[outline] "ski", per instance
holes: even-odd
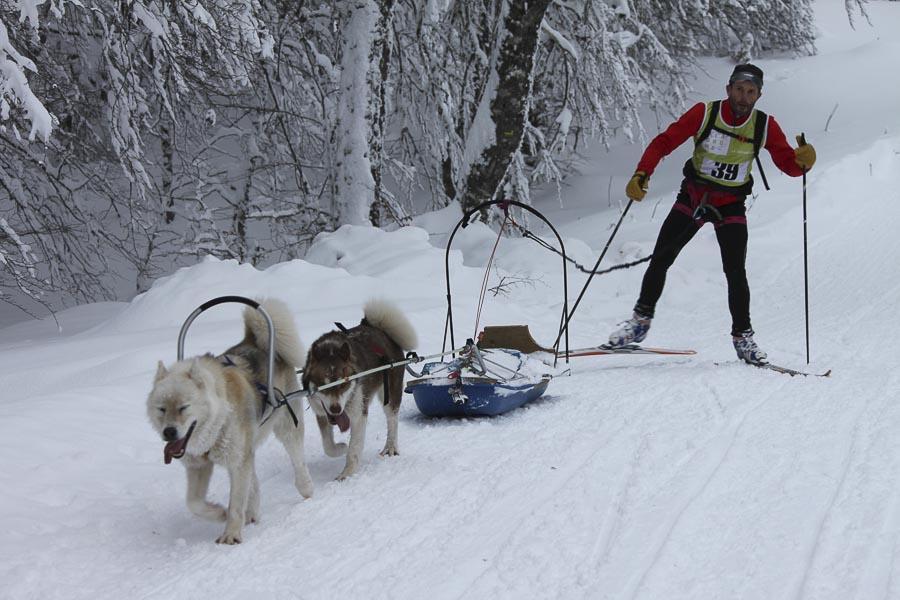
[[[626,354],[648,354],[671,355],[693,355],[697,352],[693,350],[673,349],[642,347],[636,344],[615,347],[608,345],[603,345],[572,350],[567,353],[563,352],[558,353],[558,358],[566,358],[601,355]]]
[[[784,367],[770,363],[751,362],[745,361],[748,364],[760,368],[774,371],[779,373],[786,374],[792,377],[797,376],[828,377],[831,373],[830,369],[823,373],[814,373],[801,371]]]

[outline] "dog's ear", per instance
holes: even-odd
[[[349,361],[351,357],[351,351],[349,343],[346,341],[342,343],[342,344],[339,350],[338,354],[341,359],[345,361]]]
[[[188,378],[194,381],[197,386],[201,388],[204,387],[204,379],[202,375],[202,368],[198,359],[192,359],[190,368],[187,374]]]
[[[163,362],[160,359],[157,370],[154,380],[154,384],[158,382],[168,374],[168,372]]]

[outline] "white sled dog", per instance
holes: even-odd
[[[347,455],[345,466],[337,480],[344,480],[356,471],[364,445],[369,404],[376,393],[381,399],[387,422],[387,437],[381,456],[394,456],[399,453],[397,444],[398,414],[403,392],[403,368],[396,367],[348,381],[320,392],[314,392],[319,387],[380,366],[386,363],[403,360],[405,352],[417,347],[417,333],[402,312],[395,306],[385,301],[371,300],[364,306],[364,317],[358,326],[348,329],[328,332],[317,339],[310,348],[303,374],[304,388],[312,393],[307,399],[316,416],[326,454],[331,457]],[[336,425],[343,431],[350,429],[349,449],[345,443],[335,444],[332,425]]]
[[[278,407],[264,423],[260,424],[267,391],[269,338],[267,321],[259,310],[248,306],[244,312],[244,339],[218,356],[208,354],[182,360],[167,369],[160,360],[152,391],[146,400],[149,421],[165,442],[164,458],[167,465],[173,458],[182,460],[187,472],[187,506],[194,514],[207,519],[226,522],[225,530],[216,543],[232,544],[241,543],[243,524],[257,521],[259,506],[259,489],[254,460],[255,449],[273,430],[286,449],[293,464],[295,485],[303,498],[312,496],[313,485],[304,460],[302,412],[299,401],[295,410],[300,422],[296,427],[287,407]],[[287,307],[281,301],[267,300],[261,305],[272,319],[275,331],[274,387],[287,394],[299,389],[295,368],[304,363],[303,349]],[[227,509],[205,499],[214,464],[222,465],[229,471],[230,491]]]

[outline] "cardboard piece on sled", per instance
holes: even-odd
[[[478,347],[483,349],[502,348],[517,350],[525,353],[544,352],[555,355],[557,351],[541,346],[532,336],[527,325],[508,325],[506,326],[486,326],[479,336]]]

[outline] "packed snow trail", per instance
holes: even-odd
[[[262,445],[256,461],[261,488],[261,521],[246,527],[244,543],[226,548],[213,543],[222,525],[198,520],[186,510],[183,466],[163,464],[162,445],[147,423],[145,401],[158,360],[172,361],[181,322],[196,306],[218,295],[274,296],[287,300],[306,344],[338,322],[355,323],[365,300],[375,295],[400,300],[419,330],[421,354],[439,351],[444,322],[443,249],[432,246],[454,223],[392,231],[348,227],[320,238],[308,257],[264,270],[212,259],[163,279],[133,302],[90,305],[61,313],[62,334],[52,322],[23,323],[0,332],[0,506],[5,534],[0,542],[0,576],[3,600],[93,600],[209,597],[217,600],[371,598],[478,598],[835,600],[900,598],[900,435],[900,375],[895,361],[900,299],[900,131],[891,111],[900,101],[900,79],[883,77],[897,68],[900,2],[868,3],[876,28],[852,31],[868,41],[813,57],[763,59],[768,81],[764,102],[786,127],[805,131],[820,155],[809,182],[811,366],[805,366],[801,192],[798,181],[770,175],[773,190],[752,200],[748,257],[754,328],[773,363],[834,372],[829,378],[791,378],[737,364],[731,344],[723,278],[712,232],[702,231],[673,266],[648,344],[697,349],[690,357],[612,356],[571,359],[572,376],[554,378],[545,397],[497,419],[430,420],[419,415],[408,395],[401,410],[398,458],[379,458],[386,427],[380,410],[372,409],[360,471],[346,482],[335,482],[344,461],[325,457],[310,411],[304,411],[307,460],[316,489],[313,499],[299,500],[286,454],[277,442]],[[554,339],[560,311],[558,259],[526,240],[511,239],[497,251],[502,273],[521,273],[533,284],[486,301],[483,324],[528,324],[539,342]],[[571,182],[562,210],[554,196],[539,208],[557,225],[580,263],[592,264],[618,215],[595,197],[613,175]],[[594,281],[575,317],[571,347],[600,343],[633,305],[643,269],[613,272]],[[453,253],[454,315],[461,332],[472,330],[486,251],[496,234],[474,223],[460,236],[460,251]],[[630,213],[611,252],[630,259],[647,255],[681,170],[672,164],[655,174],[650,198]],[[221,309],[192,326],[186,353],[222,350],[240,335],[239,310]],[[618,148],[590,159],[624,182],[640,150]],[[822,31],[847,28],[840,3],[818,3],[817,10],[838,14]],[[727,60],[704,60],[719,95]],[[227,496],[227,479],[218,471],[209,492],[219,502]],[[842,104],[828,132],[821,129],[835,102]],[[585,277],[573,274],[570,289],[578,290]]]

